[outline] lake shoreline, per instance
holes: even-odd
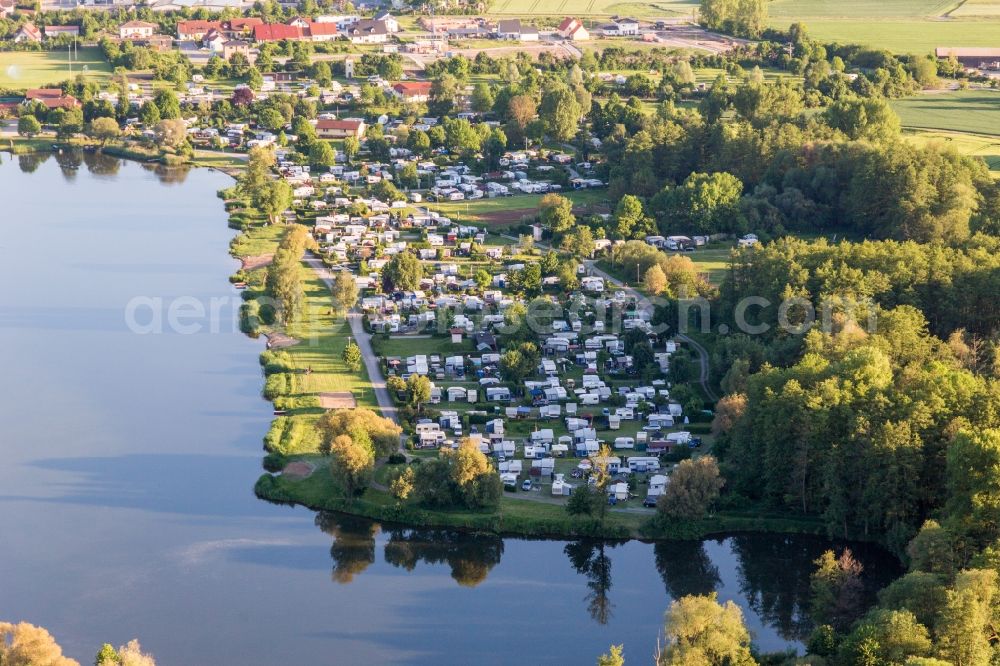
[[[603,524],[592,519],[569,516],[561,506],[510,498],[505,494],[499,511],[486,513],[430,510],[401,504],[384,491],[369,488],[362,497],[350,502],[337,495],[335,488],[325,487],[318,493],[312,488],[306,490],[301,482],[266,472],[258,478],[254,488],[255,496],[268,502],[302,507],[316,511],[329,511],[416,528],[443,528],[513,537],[559,539],[598,538],[611,540],[648,542],[701,539],[738,533],[762,533],[817,536],[830,538],[822,524],[814,519],[719,512],[707,519],[663,526],[651,524],[652,513],[610,512]],[[80,146],[23,146],[29,151],[2,150],[15,156],[24,152],[50,152],[55,154],[64,149],[84,149]],[[97,152],[134,162],[164,164],[158,160],[122,154],[118,151],[94,148]],[[177,166],[205,168],[236,178],[234,170],[195,162]],[[227,206],[227,217],[230,228],[242,230],[243,224],[234,218]],[[866,538],[862,535],[850,535],[850,540],[868,542],[884,547],[879,541]],[[328,476],[325,465],[320,464],[313,477]],[[243,259],[230,247],[229,255],[237,261]]]

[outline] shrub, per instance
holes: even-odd
[[[406,460],[406,456],[399,452],[394,452],[388,456],[387,464],[394,465],[405,464]]]

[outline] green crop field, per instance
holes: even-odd
[[[0,88],[23,89],[41,87],[71,78],[70,65],[66,51],[41,51],[39,52],[0,52]],[[80,48],[72,65],[72,76],[82,73],[89,77],[106,78],[111,72],[110,66],[96,47]]]
[[[868,0],[840,0],[834,3],[827,0],[774,0],[768,6],[769,16],[787,18],[796,20],[814,18],[846,18],[853,19],[898,17],[896,18],[938,16],[946,12],[957,4],[957,0],[883,0],[879,3]]]
[[[688,15],[697,7],[698,2],[694,0],[634,0],[630,1],[610,0],[496,0],[490,11],[491,14],[513,14],[521,16],[540,15],[565,16],[565,15],[590,16],[630,15],[638,17],[655,16]]]
[[[897,52],[916,53],[930,52],[937,46],[997,46],[1000,41],[1000,0],[886,0],[879,2],[864,0],[845,0],[835,3],[825,0],[775,0],[769,4],[770,25],[784,30],[793,22],[804,22],[811,36],[822,41],[864,44]],[[973,16],[987,19],[970,20]]]
[[[904,127],[913,128],[975,133],[1000,136],[1000,92],[985,90],[969,90],[926,94],[892,101],[892,106],[900,117],[901,123]]]

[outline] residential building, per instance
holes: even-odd
[[[13,39],[14,43],[22,43],[31,42],[38,43],[42,41],[42,32],[33,24],[29,22],[22,25],[14,34]]]
[[[79,101],[73,96],[64,94],[62,90],[58,88],[44,88],[42,89],[27,89],[25,96],[25,102],[37,101],[45,105],[48,109],[63,108],[76,108],[80,106]]]
[[[582,41],[590,39],[590,34],[579,19],[568,17],[558,26],[557,32],[562,38],[574,41]]]
[[[317,120],[316,128],[317,136],[324,139],[341,139],[353,136],[359,139],[363,137],[366,127],[364,121],[360,119],[335,119],[321,118]]]
[[[522,24],[521,19],[505,19],[499,21],[495,32],[497,38],[518,41],[538,41],[539,37],[537,29],[532,26]]]
[[[80,31],[79,26],[73,25],[48,25],[44,27],[44,34],[46,38],[50,38],[57,37],[61,35],[67,35],[73,37],[79,37]]]
[[[397,83],[392,86],[393,93],[404,102],[411,103],[420,103],[429,101],[432,85],[430,81],[407,81]]]
[[[119,37],[122,39],[131,39],[148,38],[154,35],[158,26],[152,23],[136,20],[123,23],[119,28]]]
[[[362,19],[357,22],[348,28],[345,33],[351,42],[357,44],[385,43],[388,39],[388,30],[385,22],[369,19]]]

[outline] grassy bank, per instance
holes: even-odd
[[[509,493],[505,494],[498,509],[493,511],[447,510],[429,510],[411,502],[401,503],[385,492],[370,487],[361,497],[348,500],[326,469],[327,460],[320,456],[295,456],[286,460],[306,460],[318,468],[311,476],[303,479],[267,474],[261,476],[254,487],[257,496],[268,501],[305,506],[313,510],[342,512],[378,521],[404,523],[409,526],[424,528],[444,528],[494,533],[503,536],[546,537],[564,539],[587,537],[652,540],[693,539],[738,532],[763,532],[826,535],[822,524],[818,520],[783,517],[759,512],[722,512],[702,520],[665,524],[651,520],[652,512],[623,511],[609,510],[603,524],[589,517],[570,517],[562,504],[520,499]]]

